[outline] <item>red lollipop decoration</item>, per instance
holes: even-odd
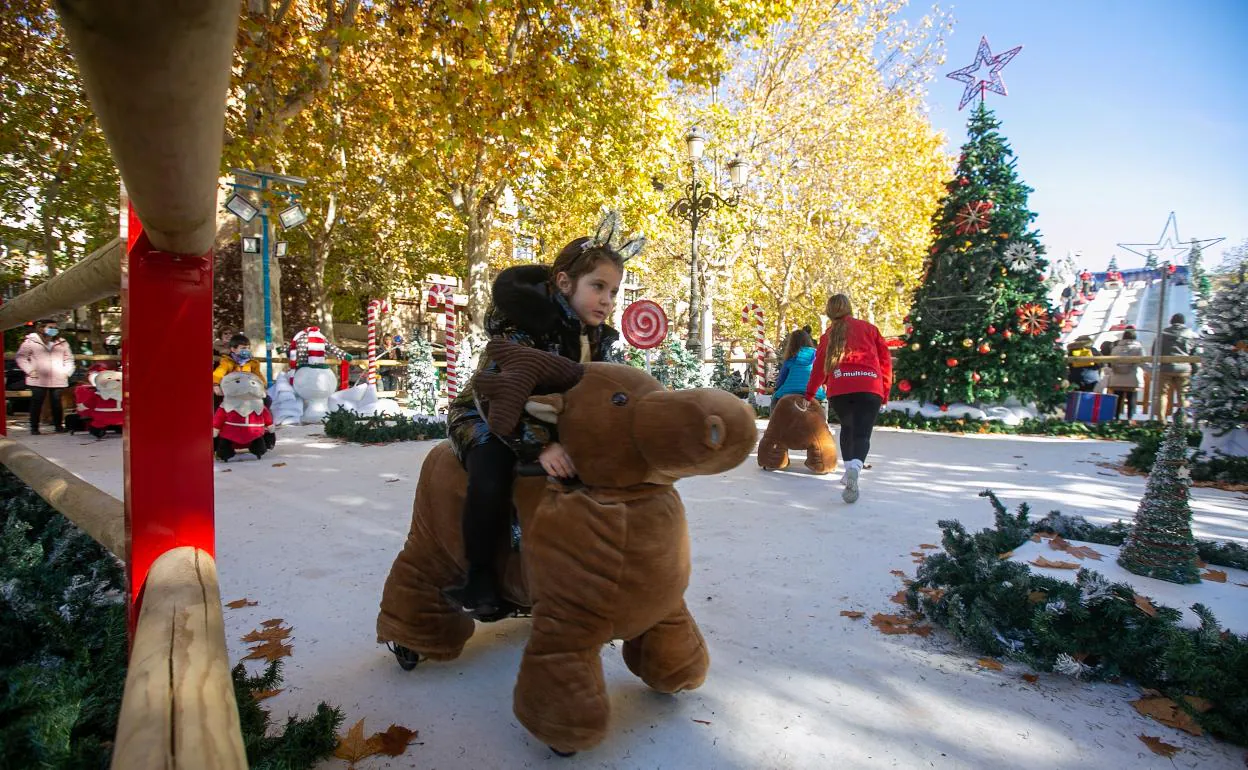
[[[638,349],[651,349],[659,346],[667,336],[668,320],[663,308],[651,300],[639,300],[628,305],[623,314],[622,323],[622,332],[629,343]]]

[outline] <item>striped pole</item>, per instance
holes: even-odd
[[[445,330],[446,368],[446,378],[448,399],[454,399],[458,393],[456,366],[458,351],[456,340],[456,314],[453,287],[443,287]]]
[[[377,348],[376,344],[377,336],[377,323],[381,314],[389,310],[387,301],[379,299],[373,299],[367,304],[367,327],[368,341],[367,346],[368,364],[367,383],[376,386],[377,376]]]
[[[755,362],[754,375],[756,382],[755,391],[761,395],[765,390],[765,336],[764,313],[762,306],[757,303],[748,303],[742,310],[742,320],[748,324],[752,322],[755,329]]]

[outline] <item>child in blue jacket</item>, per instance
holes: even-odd
[[[816,353],[816,346],[809,327],[794,330],[787,338],[783,353],[783,360],[772,398],[773,404],[786,395],[797,394],[804,394],[811,374],[811,369]],[[816,396],[821,401],[826,398],[824,389],[820,388]]]

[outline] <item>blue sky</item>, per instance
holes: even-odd
[[[955,26],[939,76],[931,83],[927,100],[933,125],[946,133],[951,153],[965,141],[965,122],[972,105],[957,112],[963,85],[944,74],[972,63],[981,34],[987,36],[994,55],[1020,44],[1025,47],[1002,72],[1009,96],[988,95],[988,102],[1002,122],[1001,130],[1015,151],[1022,180],[1035,189],[1029,201],[1050,257],[1080,251],[1086,266],[1102,270],[1115,253],[1122,268],[1143,265],[1143,258],[1116,247],[1117,242],[1155,242],[1173,209],[1181,239],[1227,237],[1206,253],[1206,264],[1221,262],[1222,251],[1248,237],[1248,69],[1241,49],[1248,26],[1248,0],[961,0],[940,5],[953,14]],[[931,4],[913,0],[906,17],[921,16]]]

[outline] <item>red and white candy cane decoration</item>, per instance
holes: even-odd
[[[384,300],[374,299],[367,304],[367,332],[368,338],[367,345],[368,365],[367,382],[371,385],[375,385],[377,380],[377,323],[381,314],[389,311],[388,303]]]
[[[443,294],[444,304],[446,367],[446,378],[448,399],[454,399],[458,393],[456,366],[458,352],[456,340],[456,314],[453,287],[445,287]]]
[[[742,320],[747,323],[753,322],[755,329],[755,368],[756,390],[757,394],[763,394],[765,389],[765,338],[764,311],[761,305],[754,303],[749,303],[742,310]]]

